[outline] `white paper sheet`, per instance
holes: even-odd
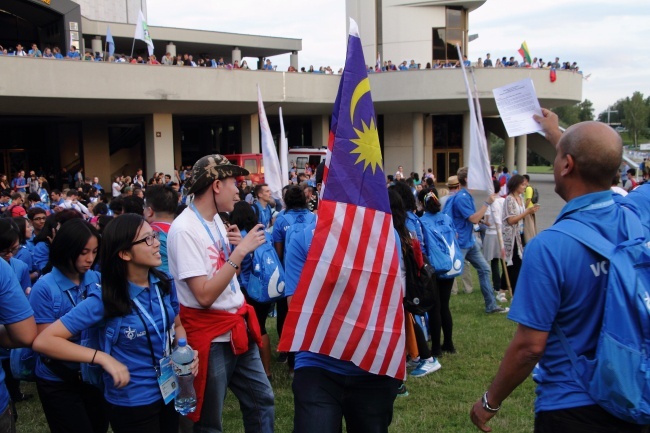
[[[542,130],[542,126],[533,119],[533,113],[542,116],[541,108],[537,98],[532,79],[527,78],[492,90],[497,107],[509,137],[514,137],[528,134]]]

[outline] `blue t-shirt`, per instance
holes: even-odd
[[[46,242],[40,242],[35,245],[32,253],[33,263],[34,269],[38,270],[39,272],[43,270],[47,264],[49,260],[49,250],[50,245]]]
[[[101,275],[94,271],[87,271],[83,276],[78,286],[68,278],[58,269],[54,267],[51,272],[40,278],[34,285],[30,294],[29,301],[33,309],[36,324],[52,324],[83,301],[89,291],[97,288],[101,281]],[[35,372],[36,376],[42,379],[55,382],[63,382],[61,378],[44,365],[38,356]],[[79,371],[79,363],[65,362],[65,366],[73,371]],[[75,335],[69,340],[79,344],[80,335]]]
[[[33,263],[32,253],[28,244],[26,243],[25,245],[21,245],[20,249],[18,251],[13,257],[21,261],[27,265],[29,271],[34,270]]]
[[[472,247],[475,242],[473,231],[473,225],[468,218],[473,215],[476,211],[473,198],[465,188],[448,198],[442,211],[450,217],[458,234],[458,242],[461,249],[467,249]]]
[[[316,217],[312,212],[305,208],[303,209],[292,209],[286,212],[282,212],[277,216],[274,224],[274,228],[272,236],[274,242],[285,244],[286,234],[293,224],[299,223],[300,224],[311,224],[315,221]]]
[[[632,210],[638,215],[646,230],[650,230],[650,218],[648,217],[650,214],[650,183],[646,183],[639,186],[630,192],[621,200],[621,204]]]
[[[11,180],[11,186],[17,190],[19,192],[26,192],[26,179],[23,177],[18,177]]]
[[[33,313],[28,301],[21,289],[20,284],[8,263],[4,260],[0,260],[0,324],[4,325],[16,323],[27,319],[33,315]],[[4,412],[7,407],[9,400],[9,394],[5,385],[5,374],[3,369],[0,369],[0,413]]]
[[[163,338],[167,340],[165,332],[170,330],[179,311],[179,305],[173,280],[171,280],[171,293],[165,297],[161,295],[170,322],[165,329],[162,322],[167,320],[165,313],[161,310],[156,291],[129,283],[129,294],[132,300],[137,299],[157,325],[157,331],[143,314],[139,317],[136,306],[128,315],[121,317],[117,340],[109,354],[128,368],[130,375],[130,381],[125,387],[118,389],[112,386],[112,378],[108,373],[104,373],[105,397],[109,403],[121,406],[143,406],[162,400],[162,395],[158,384],[147,337],[148,333],[154,350],[156,365],[163,356]],[[87,299],[61,318],[63,325],[73,334],[80,334],[82,330],[101,322],[104,317],[104,306],[102,302],[100,290],[90,292]],[[149,281],[151,287],[157,286],[158,279],[150,274]],[[114,318],[109,320],[109,324],[116,323]],[[105,341],[99,341],[104,348]]]
[[[527,276],[518,280],[509,319],[533,329],[549,333],[544,355],[533,371],[533,378],[537,384],[535,412],[563,409],[595,404],[589,396],[573,378],[572,365],[553,328],[553,323],[557,321],[577,355],[594,356],[602,321],[607,276],[601,267],[602,258],[569,236],[550,230],[539,233],[527,246],[523,255],[522,274]],[[563,208],[555,224],[566,218],[579,220],[600,233],[612,243],[617,244],[628,238],[626,230],[626,219],[632,217],[631,213],[613,202],[611,190],[587,194],[571,200]]]
[[[406,212],[406,218],[405,225],[407,229],[411,234],[415,234],[420,244],[424,248],[425,244],[420,220],[413,212]]]
[[[169,229],[171,224],[167,222],[151,222],[151,228],[159,233],[160,251],[162,263],[157,269],[162,271],[169,274],[168,256],[167,245],[167,238]]]
[[[258,222],[264,225],[265,229],[267,229],[270,227],[273,209],[269,203],[265,208],[257,201],[252,204],[257,208],[254,210],[258,218]]]
[[[21,288],[25,291],[31,286],[31,282],[29,269],[27,264],[20,260],[14,257],[11,257],[9,263],[12,269],[19,281]]]

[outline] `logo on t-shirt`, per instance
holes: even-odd
[[[127,339],[132,340],[136,338],[136,330],[131,328],[130,326],[124,330],[124,334]]]
[[[221,241],[216,242],[208,248],[208,256],[210,260],[212,265],[209,278],[212,278],[216,273],[226,262],[226,257],[222,247],[221,246]]]

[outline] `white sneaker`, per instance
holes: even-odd
[[[414,377],[421,377],[433,372],[437,371],[441,369],[441,365],[436,357],[432,361],[422,360],[416,369],[409,374]]]
[[[419,357],[414,359],[409,359],[406,364],[407,369],[413,369],[418,367],[420,363],[421,362]]]
[[[504,293],[500,293],[496,296],[496,300],[499,302],[503,303],[508,302],[508,301],[505,294]]]

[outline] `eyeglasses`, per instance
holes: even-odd
[[[33,221],[45,221],[46,219],[46,217],[37,217],[33,218]]]
[[[134,246],[141,243],[146,243],[147,246],[151,246],[154,244],[154,240],[160,240],[160,233],[155,231],[150,234],[139,240],[135,241],[130,246]]]
[[[15,246],[15,247],[7,249],[0,251],[0,256],[5,257],[6,257],[10,255],[15,256],[16,253],[20,250],[21,246],[19,245]]]

